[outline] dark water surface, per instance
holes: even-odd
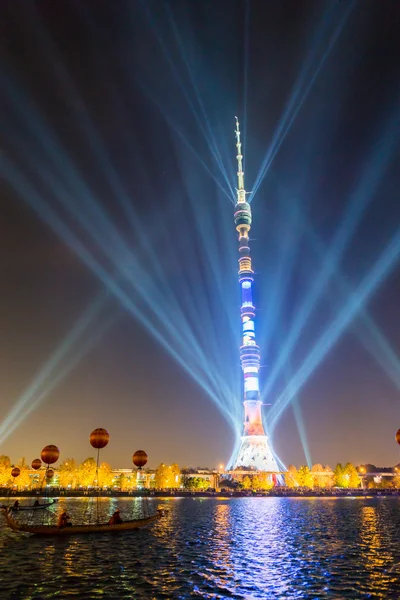
[[[221,499],[179,498],[150,500],[151,507],[164,506],[169,510],[166,517],[147,529],[119,534],[99,534],[61,538],[42,538],[15,534],[4,526],[4,517],[0,517],[0,599],[96,598],[109,599],[258,598],[400,598],[400,498],[347,498],[241,498]],[[61,507],[66,507],[74,522],[79,522],[97,503],[87,499],[62,499],[54,513],[39,510],[54,520]],[[143,507],[139,499],[119,499],[118,505],[124,518],[139,514]],[[99,509],[110,515],[117,504],[114,499],[101,499]],[[28,518],[26,514],[19,513],[17,518]],[[35,518],[40,520],[45,517],[36,513]]]

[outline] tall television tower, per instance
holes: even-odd
[[[242,331],[242,343],[240,349],[240,357],[244,380],[244,429],[238,454],[233,463],[233,468],[250,467],[260,471],[279,472],[278,466],[270,448],[263,426],[259,385],[260,351],[256,341],[255,330],[255,308],[252,295],[252,286],[254,281],[248,235],[251,227],[252,217],[250,204],[246,200],[246,192],[244,186],[244,175],[243,171],[239,122],[236,116],[236,145],[237,149],[238,177],[237,200],[235,207],[234,217],[239,243],[239,282],[241,289],[242,302],[241,307]]]

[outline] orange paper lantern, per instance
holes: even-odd
[[[139,469],[146,465],[148,461],[148,456],[146,452],[142,450],[138,450],[133,454],[132,459],[133,462],[135,466],[139,468]]]
[[[44,448],[43,449],[41,453],[41,459],[44,463],[48,465],[57,462],[60,453],[58,448],[54,445],[49,445]]]
[[[94,449],[101,449],[107,446],[110,437],[108,431],[103,428],[98,428],[91,432],[90,437],[90,443]]]
[[[41,460],[37,458],[38,459],[34,459],[31,464],[32,469],[36,470],[40,469],[40,468],[42,464]]]
[[[17,477],[20,475],[20,469],[18,467],[14,467],[11,472],[12,477],[16,478]]]
[[[396,437],[395,435],[397,443],[400,444],[400,429],[398,429],[396,433]]]
[[[46,479],[50,479],[49,480],[53,478],[54,476],[54,470],[52,469],[47,469],[46,474]]]

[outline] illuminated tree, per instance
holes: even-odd
[[[11,468],[11,461],[9,457],[5,455],[1,455],[0,458],[0,487],[6,487],[10,482],[11,476],[10,478]]]
[[[128,489],[128,477],[125,473],[121,473],[120,475],[116,477],[114,484],[116,486],[122,491],[124,491]]]
[[[30,489],[32,484],[31,471],[26,467],[22,468],[20,474],[15,483],[16,483],[19,489]]]
[[[243,478],[242,483],[243,489],[252,489],[252,478],[251,478],[247,475]]]
[[[287,471],[285,475],[285,482],[288,488],[295,488],[299,486],[299,482],[298,473],[296,467],[293,465],[289,465]]]
[[[97,468],[96,462],[94,458],[90,457],[85,460],[81,464],[78,469],[78,478],[79,486],[84,487],[96,486],[96,466]]]
[[[98,474],[98,486],[102,488],[107,487],[112,487],[114,478],[111,467],[108,463],[104,462],[99,465],[100,466]]]
[[[349,476],[346,474],[345,469],[341,463],[338,463],[335,468],[334,473],[334,485],[338,487],[347,488],[349,487]]]
[[[392,481],[392,485],[397,488],[399,488],[400,486],[400,474],[396,474]]]
[[[206,479],[199,477],[186,477],[183,485],[184,485],[185,488],[195,490],[202,490],[206,489],[210,487],[210,483],[208,479]]]
[[[252,480],[252,489],[255,490],[268,490],[272,488],[273,484],[271,476],[267,473],[259,473],[253,477]]]
[[[313,483],[314,487],[319,488],[330,489],[333,485],[333,473],[332,469],[328,466],[324,468],[321,464],[317,463],[312,466],[311,472],[313,475]]]
[[[360,486],[360,479],[357,471],[355,467],[352,463],[347,463],[344,468],[344,477],[347,479],[348,483],[348,487],[352,488],[356,488]]]
[[[156,469],[155,476],[155,488],[173,488],[178,487],[179,483],[178,479],[180,472],[179,468],[177,464],[173,464],[168,466],[163,463]]]
[[[32,472],[28,466],[24,457],[18,462],[18,466],[20,470],[20,474],[12,483],[17,486],[18,489],[31,489],[32,480],[31,476]]]
[[[137,478],[136,473],[122,473],[113,480],[113,485],[117,486],[123,491],[131,491],[132,489],[136,489],[137,485]]]
[[[324,471],[323,467],[321,464],[317,463],[312,466],[311,471],[313,475],[313,487],[319,488],[323,488],[327,486],[325,484],[326,482],[326,475]]]
[[[333,487],[334,483],[334,473],[332,469],[328,464],[327,466],[325,466],[324,470],[326,474],[325,487],[329,489]]]
[[[66,458],[60,465],[57,471],[58,480],[60,487],[65,488],[71,487],[72,488],[76,488],[78,481],[78,466],[76,462],[73,458]]]
[[[167,473],[168,466],[163,463],[157,467],[157,468],[155,472],[155,486],[158,488],[162,488],[166,487],[166,485],[168,478],[168,471]]]
[[[298,481],[300,486],[302,487],[313,488],[314,478],[308,466],[301,466],[298,471]]]

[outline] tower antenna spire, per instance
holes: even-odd
[[[235,133],[236,137],[237,157],[237,161],[238,169],[237,174],[238,178],[237,199],[237,203],[246,202],[246,194],[244,186],[244,178],[243,165],[242,161],[243,157],[241,150],[241,143],[239,121],[237,115],[235,118],[236,122],[236,126]]]
[[[236,116],[236,127],[235,131],[237,152],[238,178],[237,200],[234,211],[234,218],[239,244],[238,275],[241,292],[242,303],[240,309],[242,325],[242,339],[240,347],[240,358],[243,375],[244,406],[244,426],[241,445],[233,463],[233,468],[250,467],[256,470],[278,473],[278,466],[269,446],[268,439],[264,429],[262,414],[262,403],[259,384],[260,352],[256,337],[256,310],[253,301],[253,291],[254,275],[250,250],[249,234],[252,222],[252,213],[250,204],[246,200],[246,192],[244,186],[244,176],[242,158],[239,121]]]

